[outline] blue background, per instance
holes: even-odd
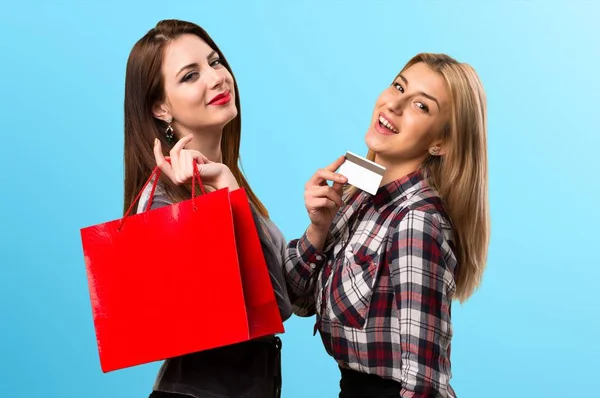
[[[364,136],[377,96],[410,57],[420,51],[445,52],[474,66],[484,82],[489,102],[490,195],[493,227],[488,267],[482,287],[467,304],[454,306],[453,385],[460,397],[598,397],[600,315],[597,289],[600,272],[598,244],[598,123],[600,47],[598,21],[600,5],[594,1],[432,2],[353,1],[249,2],[179,1],[175,6],[163,1],[64,1],[4,3],[0,12],[0,102],[3,169],[0,187],[2,237],[0,241],[0,395],[8,397],[125,397],[147,397],[159,365],[155,363],[106,374],[100,371],[78,228],[120,217],[122,204],[122,111],[125,63],[132,44],[160,19],[179,18],[193,21],[205,27],[228,57],[240,85],[243,120],[242,160],[249,181],[289,240],[302,233],[308,222],[303,205],[303,184],[316,169],[328,164],[346,150],[365,154]],[[338,391],[338,370],[311,332],[313,319],[293,318],[284,337],[284,398],[335,397]]]

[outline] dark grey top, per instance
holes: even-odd
[[[251,203],[251,207],[268,269],[283,322],[292,315],[292,306],[288,296],[283,267],[286,247],[285,237],[272,221],[260,215]],[[185,367],[198,366],[190,362],[190,358],[179,357],[166,360],[163,364],[154,385],[155,390],[198,396],[194,393],[199,390],[194,383],[199,382],[197,375],[190,376],[197,372],[186,371]],[[153,209],[172,204],[159,183],[154,195],[151,207]],[[149,197],[152,184],[148,184],[141,196],[137,209],[137,213],[142,212],[146,207]],[[224,368],[219,370],[226,379],[230,369]],[[172,376],[175,372],[178,376],[175,383]],[[168,374],[168,378],[164,376]]]

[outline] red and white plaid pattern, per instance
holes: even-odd
[[[380,188],[375,197],[363,192],[352,196],[336,216],[323,250],[319,252],[310,243],[305,235],[289,243],[286,255],[286,272],[296,314],[302,316],[316,315],[315,333],[319,331],[326,351],[344,367],[398,381],[402,386],[401,397],[456,397],[450,383],[451,302],[455,287],[454,274],[457,264],[453,248],[451,224],[437,192],[427,184],[419,171]]]

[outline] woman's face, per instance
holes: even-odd
[[[237,116],[238,111],[235,104],[235,94],[233,77],[225,67],[220,62],[219,55],[203,40],[196,35],[186,34],[170,42],[165,49],[162,67],[164,81],[165,101],[154,106],[154,116],[163,120],[173,119],[173,127],[177,132],[178,126],[190,131],[198,131],[209,129],[221,128]]]
[[[443,76],[431,69],[425,63],[418,63],[411,66],[396,78],[392,85],[382,92],[376,102],[371,124],[366,134],[365,141],[369,149],[376,153],[377,159],[384,160],[388,164],[396,164],[404,162],[416,161],[420,162],[426,158],[431,147],[441,146],[442,142],[440,133],[449,120],[450,110],[450,93]],[[444,151],[442,145],[440,154]]]

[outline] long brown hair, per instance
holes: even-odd
[[[167,125],[153,116],[152,107],[159,101],[163,101],[165,96],[163,76],[161,71],[165,46],[170,42],[185,34],[193,34],[205,41],[219,56],[222,64],[231,74],[234,80],[235,104],[238,110],[237,116],[224,127],[221,143],[223,164],[229,167],[241,187],[245,189],[250,201],[261,215],[268,217],[268,211],[252,191],[239,166],[239,155],[241,135],[241,115],[240,98],[237,83],[228,62],[216,44],[204,29],[193,23],[177,20],[162,20],[133,46],[127,62],[125,85],[124,114],[124,211],[125,213],[149,177],[156,164],[153,152],[153,139],[158,138],[165,150],[173,146],[166,141],[165,129]],[[189,185],[174,185],[170,179],[160,177],[168,196],[174,201],[181,201],[191,198],[191,189]]]
[[[404,67],[400,73],[417,63],[422,62],[444,77],[450,91],[452,109],[449,124],[443,129],[445,154],[441,156],[429,156],[421,166],[421,170],[428,181],[439,193],[449,214],[454,230],[458,264],[455,297],[462,303],[469,298],[480,284],[486,264],[490,234],[490,221],[488,197],[487,124],[485,91],[477,74],[470,65],[459,62],[445,54],[422,53],[413,57]],[[375,160],[375,153],[369,151],[366,158]]]

